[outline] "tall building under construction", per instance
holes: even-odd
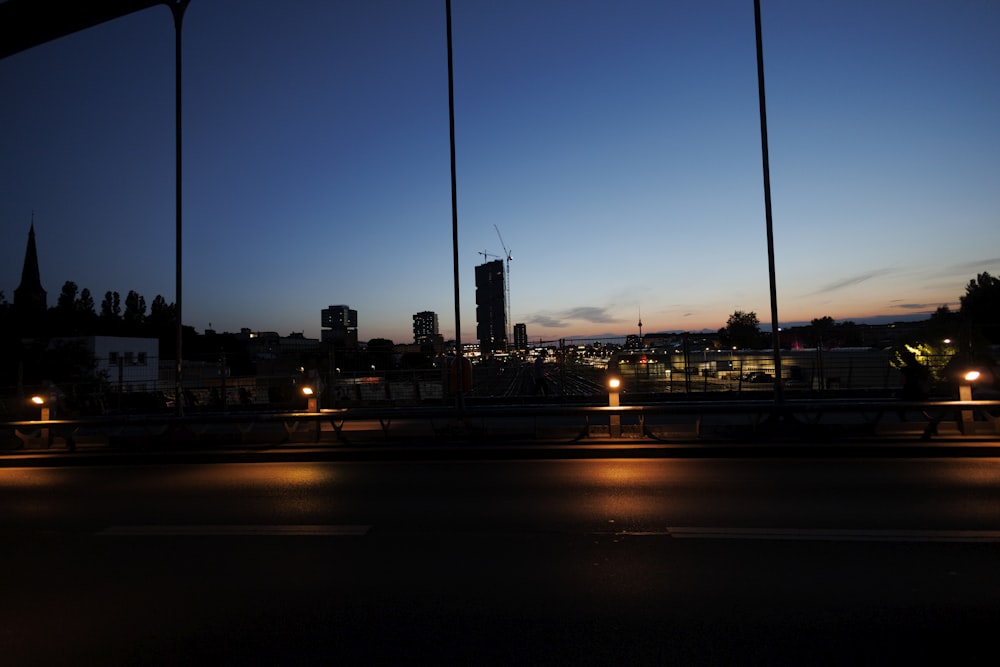
[[[508,347],[505,299],[504,270],[502,260],[494,260],[477,266],[475,270],[477,335],[481,355],[487,357],[499,353],[506,353]]]

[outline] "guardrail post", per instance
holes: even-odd
[[[609,407],[616,408],[620,407],[620,381],[614,378],[609,383]],[[621,418],[619,413],[615,412],[610,415],[609,432],[611,437],[616,438],[621,437]]]
[[[972,410],[962,410],[960,414],[959,427],[960,432],[964,435],[968,435],[973,434],[975,429],[974,424],[974,415]],[[959,385],[959,400],[964,402],[972,400],[972,388],[970,384],[963,383]]]

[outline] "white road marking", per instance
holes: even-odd
[[[112,526],[99,531],[97,535],[108,536],[362,536],[368,534],[371,525],[250,525],[228,524],[226,525],[132,525]]]

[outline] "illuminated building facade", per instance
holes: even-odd
[[[439,335],[439,328],[438,317],[436,313],[432,311],[422,311],[413,315],[413,328],[414,342],[421,345],[432,344],[436,341]]]
[[[523,323],[516,323],[514,326],[513,337],[514,335],[514,348],[518,351],[526,351],[528,346],[528,342],[526,329],[526,325]]]

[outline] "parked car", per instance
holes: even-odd
[[[749,372],[741,376],[741,381],[745,383],[774,383],[774,376],[765,372],[759,371],[755,371],[753,372]]]

